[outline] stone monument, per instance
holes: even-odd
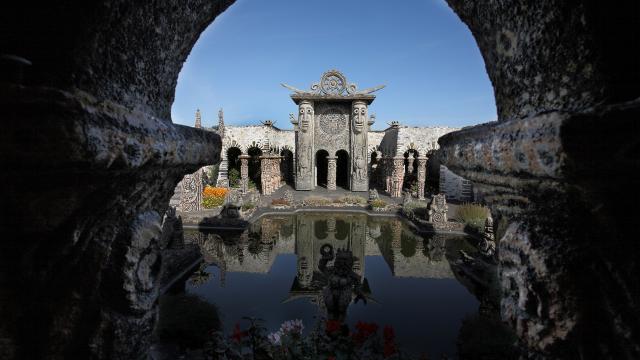
[[[368,107],[376,97],[372,93],[384,87],[383,85],[357,91],[357,85],[348,82],[345,76],[337,70],[330,70],[323,74],[320,81],[312,85],[309,91],[301,90],[285,84],[281,85],[294,92],[290,96],[298,106],[298,117],[290,116],[296,132],[295,148],[296,157],[295,186],[296,190],[311,190],[315,187],[318,171],[315,167],[318,163],[318,151],[328,152],[327,165],[327,190],[336,190],[336,175],[340,162],[339,153],[348,154],[348,159],[343,159],[349,164],[345,170],[348,180],[348,186],[351,191],[368,191],[369,184],[367,152],[368,146],[368,129],[374,122],[368,115]]]

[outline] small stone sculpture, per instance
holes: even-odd
[[[439,194],[433,196],[432,200],[429,206],[428,217],[428,221],[433,224],[434,228],[438,229],[447,228],[447,216],[448,206],[446,203],[446,198],[444,194]]]
[[[485,221],[485,227],[483,237],[479,244],[479,249],[482,254],[487,257],[492,257],[495,253],[496,246],[495,241],[493,229],[493,220],[490,214]]]
[[[170,206],[166,211],[163,219],[160,246],[162,249],[169,248],[180,248],[184,247],[184,236],[182,220],[181,216],[176,214],[176,208]]]
[[[370,189],[369,192],[369,198],[368,196],[369,201],[376,200],[380,199],[379,198],[378,191],[375,189]]]
[[[366,298],[362,290],[361,277],[353,270],[355,258],[350,250],[346,250],[338,249],[334,257],[333,246],[326,244],[320,248],[321,257],[318,268],[326,280],[326,284],[323,289],[323,296],[329,319],[344,320],[347,309],[352,300],[352,294],[355,294],[354,304],[361,300],[366,304]],[[326,265],[335,258],[333,266],[329,267]]]

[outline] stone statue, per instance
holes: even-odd
[[[380,199],[379,198],[379,195],[377,190],[375,189],[370,189],[369,192],[369,201],[376,200]]]
[[[364,102],[360,101],[355,101],[353,104],[353,129],[356,134],[360,133],[365,129],[365,125],[367,122],[367,106]]]
[[[162,230],[160,240],[160,245],[161,249],[170,248],[182,248],[184,245],[184,233],[182,220],[181,216],[177,215],[175,207],[170,206],[165,213],[162,224]]]
[[[352,295],[355,294],[354,304],[361,300],[366,304],[366,298],[362,290],[361,278],[353,269],[355,260],[351,251],[347,250],[338,249],[335,257],[332,245],[326,244],[320,248],[321,256],[318,268],[326,283],[323,289],[323,297],[327,312],[328,318],[342,321],[346,316],[347,309],[352,300]],[[326,265],[335,258],[333,266],[329,267]]]
[[[312,124],[314,115],[314,110],[311,102],[307,101],[302,101],[299,106],[299,122],[298,120],[300,130],[305,133],[309,130],[310,124]]]
[[[479,249],[482,254],[486,257],[492,257],[495,253],[496,246],[493,229],[493,220],[490,213],[485,221],[485,225],[483,237],[479,244]]]

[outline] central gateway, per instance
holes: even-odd
[[[367,191],[369,187],[367,152],[368,146],[368,130],[373,121],[368,115],[368,107],[376,97],[372,93],[384,87],[383,85],[358,91],[356,85],[348,83],[344,75],[335,69],[324,73],[319,83],[312,84],[310,91],[301,90],[285,84],[283,86],[293,91],[291,98],[299,107],[298,116],[290,115],[296,133],[295,144],[296,157],[295,186],[296,190],[312,190],[317,186],[324,186],[329,190],[335,190],[338,185],[353,191]]]

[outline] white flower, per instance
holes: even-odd
[[[281,326],[280,331],[281,335],[282,334],[289,332],[293,332],[301,334],[304,328],[302,320],[298,319],[294,320],[285,321]]]
[[[279,345],[281,341],[281,334],[278,330],[278,332],[270,333],[267,337],[270,342],[275,345]]]

